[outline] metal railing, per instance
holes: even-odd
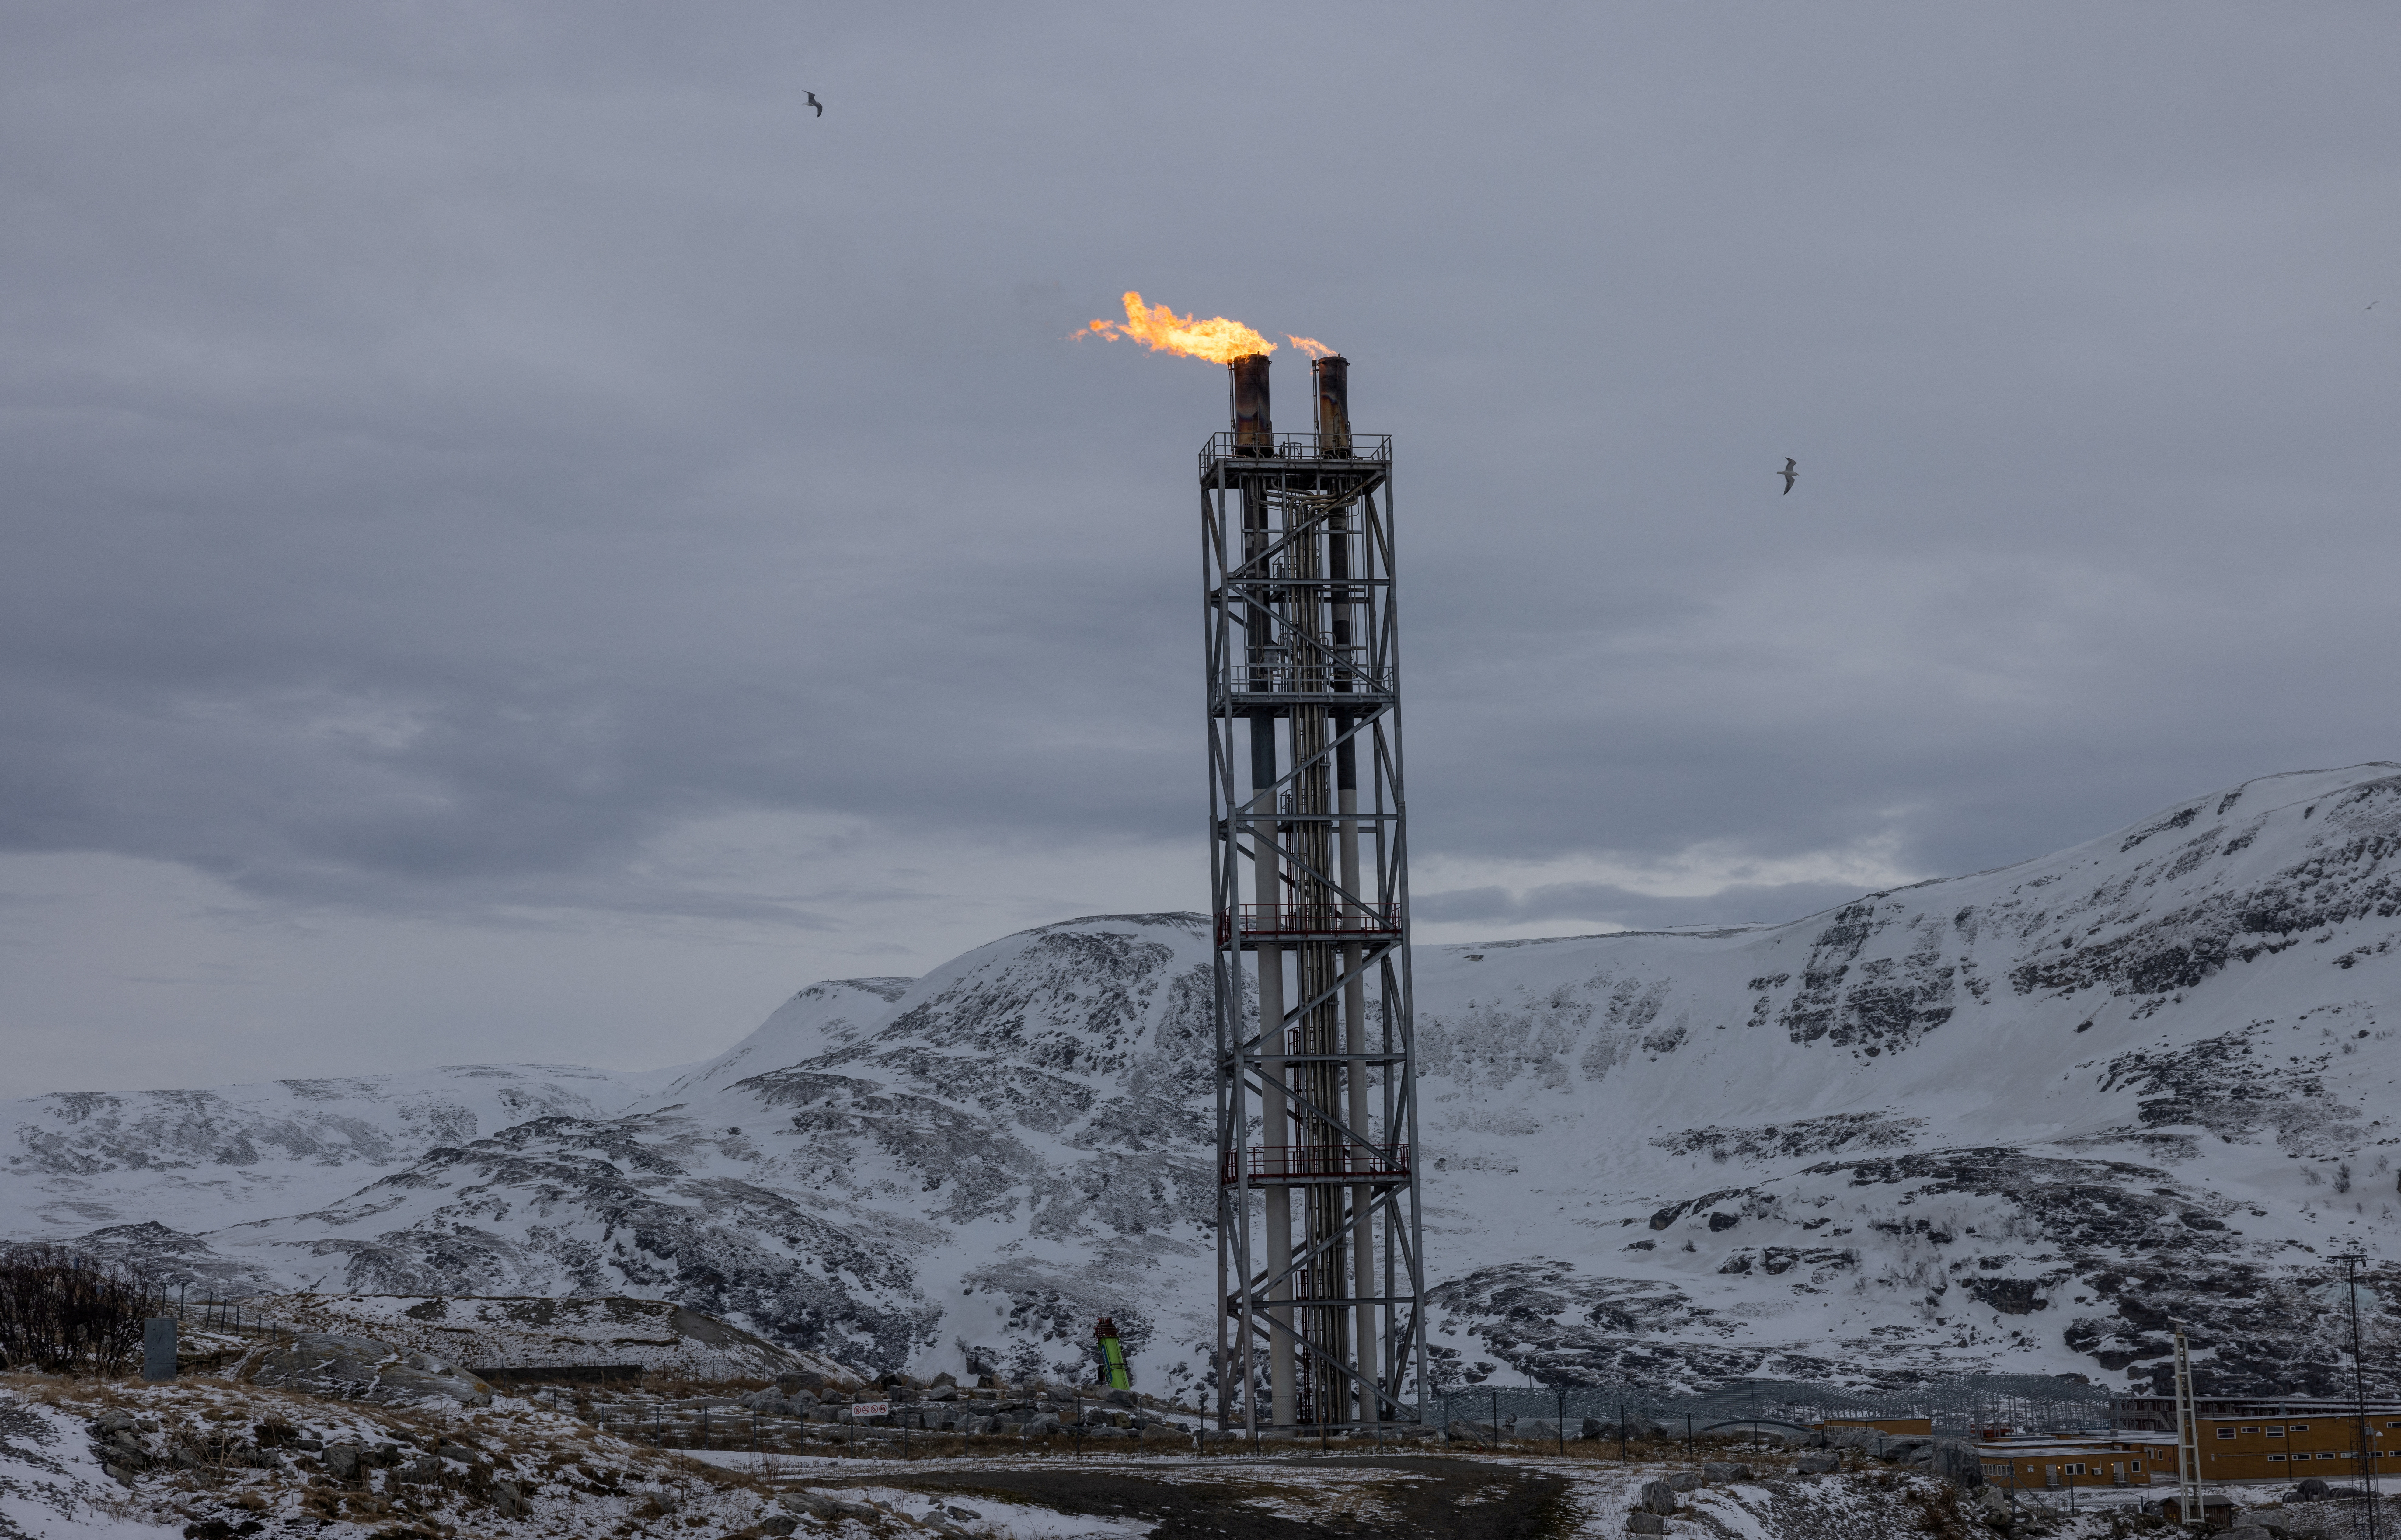
[[[1255,448],[1237,445],[1237,435],[1229,430],[1213,433],[1205,442],[1199,461],[1204,470],[1220,461],[1232,460],[1272,461],[1278,460],[1354,461],[1383,465],[1391,461],[1391,435],[1351,433],[1349,455],[1335,457],[1324,456],[1322,435],[1315,433],[1275,433],[1272,446]]]
[[[1217,937],[1220,945],[1232,942],[1238,930],[1242,938],[1333,938],[1393,936],[1400,933],[1399,905],[1395,902],[1363,904],[1244,904],[1217,916]]]
[[[1388,667],[1341,663],[1321,664],[1233,665],[1227,669],[1227,686],[1234,694],[1388,694],[1392,688],[1392,670]]]
[[[1409,1172],[1408,1145],[1403,1143],[1385,1146],[1365,1145],[1250,1147],[1245,1156],[1228,1155],[1220,1176],[1224,1185],[1234,1185],[1247,1177],[1253,1184],[1357,1179],[1362,1180],[1406,1179]]]

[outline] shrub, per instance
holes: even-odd
[[[99,1263],[53,1245],[27,1245],[0,1252],[0,1367],[62,1373],[117,1374],[140,1355],[145,1316],[164,1307],[162,1299],[138,1275],[122,1266]]]

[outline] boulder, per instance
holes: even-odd
[[[1751,1469],[1747,1464],[1724,1462],[1704,1462],[1701,1473],[1707,1481],[1749,1481],[1754,1478]]]
[[[1807,1476],[1818,1476],[1837,1473],[1841,1466],[1840,1454],[1831,1451],[1814,1451],[1802,1453],[1796,1458],[1793,1468],[1796,1474]]]
[[[1879,1436],[1876,1430],[1858,1427],[1843,1427],[1828,1430],[1824,1435],[1828,1448],[1873,1451],[1877,1447]]]
[[[1641,1512],[1661,1516],[1674,1514],[1678,1506],[1678,1492],[1668,1481],[1655,1479],[1644,1483],[1640,1489],[1640,1507]]]
[[[504,1518],[523,1517],[530,1513],[531,1506],[526,1492],[517,1480],[504,1478],[496,1479],[491,1484],[494,1508]]]
[[[851,1518],[867,1519],[874,1517],[877,1511],[866,1505],[823,1492],[797,1491],[781,1493],[776,1499],[779,1505],[797,1516],[829,1519]]]
[[[1628,1515],[1626,1526],[1628,1533],[1644,1534],[1664,1534],[1667,1530],[1667,1520],[1663,1516],[1644,1510],[1637,1510]]]
[[[331,1334],[304,1333],[280,1341],[251,1357],[243,1377],[264,1385],[281,1385],[355,1396],[383,1405],[408,1403],[439,1396],[466,1405],[489,1405],[493,1388],[473,1374],[422,1353],[404,1353],[391,1344],[377,1340]]]
[[[1929,1447],[1928,1465],[1932,1474],[1964,1490],[1974,1490],[1984,1483],[1982,1463],[1974,1448],[1967,1443],[1955,1440],[1940,1440]]]
[[[2239,1525],[2224,1532],[2224,1540],[2271,1540],[2271,1532],[2264,1527],[2257,1525]]]
[[[327,1474],[336,1479],[347,1482],[358,1478],[362,1465],[362,1450],[356,1443],[337,1442],[327,1445],[322,1454]]]
[[[1542,1419],[1521,1419],[1517,1423],[1515,1436],[1518,1438],[1542,1442],[1554,1442],[1562,1437],[1561,1423],[1555,1420]]]
[[[1687,1470],[1672,1472],[1663,1478],[1674,1492],[1681,1493],[1697,1490],[1705,1484],[1705,1478],[1698,1473]]]
[[[1137,1399],[1132,1391],[1124,1388],[1112,1388],[1106,1394],[1104,1398],[1113,1405],[1131,1409],[1137,1405]]]

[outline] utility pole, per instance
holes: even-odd
[[[2205,1510],[2202,1505],[2197,1435],[2197,1422],[2187,1339],[2182,1323],[2175,1323],[2174,1335],[2177,1431],[2178,1486],[2181,1523],[2187,1527],[2205,1526]]]
[[[2363,1334],[2359,1312],[2360,1272],[2367,1258],[2362,1252],[2337,1255],[2333,1259],[2341,1263],[2346,1288],[2352,1352],[2354,1372],[2354,1400],[2356,1464],[2366,1495],[2365,1540],[2379,1540],[2379,1496],[2376,1477],[2376,1456],[2366,1392]]]

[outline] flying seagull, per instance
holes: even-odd
[[[824,109],[823,105],[815,95],[813,91],[804,92],[806,99],[806,103],[814,107],[818,117],[822,117]]]
[[[1788,456],[1784,470],[1778,474],[1783,477],[1785,484],[1782,495],[1789,495],[1797,478],[1797,461]]]

